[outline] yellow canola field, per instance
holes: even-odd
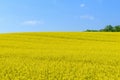
[[[96,32],[45,32],[31,32],[28,33],[18,33],[0,34],[0,80],[120,80],[120,33],[111,33],[100,32],[102,33]]]

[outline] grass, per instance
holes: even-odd
[[[120,33],[110,33],[100,32],[102,33],[96,32],[80,32],[43,32],[39,33],[35,32],[37,33],[18,33],[0,34],[0,80],[120,80]]]

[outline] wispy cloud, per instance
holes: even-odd
[[[28,20],[21,23],[24,25],[29,25],[33,26],[38,25],[43,25],[45,23],[42,21],[32,20]]]
[[[94,16],[88,15],[81,15],[80,18],[83,19],[90,20],[94,20],[96,18]]]
[[[81,4],[80,5],[81,8],[85,7],[85,4],[83,3]]]

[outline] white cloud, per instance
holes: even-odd
[[[80,5],[81,8],[85,7],[85,4],[83,3],[81,4]]]
[[[29,21],[25,21],[21,24],[26,25],[32,25],[30,26],[41,25],[45,23],[43,21],[31,20],[27,20]]]
[[[95,19],[95,17],[90,15],[81,15],[80,18],[82,19],[93,20]]]

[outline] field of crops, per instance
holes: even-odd
[[[76,32],[46,32],[36,33],[38,32],[35,33],[18,33],[0,34],[0,80],[120,80],[120,33],[102,33],[104,32],[98,33],[94,33],[80,32],[82,33]]]

